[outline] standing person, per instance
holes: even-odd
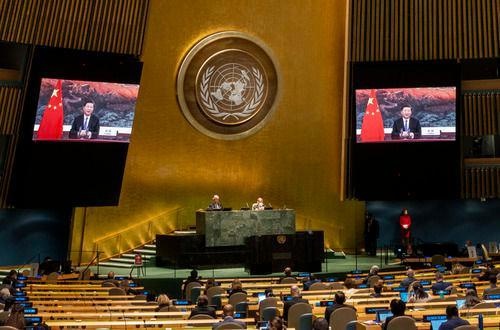
[[[404,208],[399,218],[399,223],[401,235],[401,242],[404,247],[406,250],[407,255],[411,255],[412,253],[411,240],[411,227],[412,221],[407,209],[405,208]]]
[[[421,127],[420,123],[418,119],[412,117],[412,109],[410,105],[406,105],[401,108],[400,113],[402,117],[394,121],[393,127],[391,135],[392,139],[419,139],[421,136]]]
[[[365,221],[365,249],[367,254],[371,256],[376,256],[377,248],[377,240],[379,236],[379,223],[372,214],[366,212]]]
[[[214,194],[212,198],[212,202],[209,204],[208,209],[209,210],[222,210],[223,208],[222,203],[221,203],[219,195],[215,194]]]
[[[95,105],[93,101],[89,99],[84,99],[83,102],[82,114],[76,117],[73,121],[72,126],[69,133],[69,138],[76,139],[76,138],[83,139],[96,139],[99,134],[99,130],[100,126],[99,119],[96,115],[93,114],[95,107]]]

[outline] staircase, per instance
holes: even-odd
[[[115,257],[111,258],[99,263],[100,266],[112,267],[130,269],[134,265],[135,255],[138,254],[142,255],[143,263],[148,263],[152,258],[156,256],[156,244],[146,244],[141,247],[137,248],[133,250],[128,253],[124,253],[119,257]]]

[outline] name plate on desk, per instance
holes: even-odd
[[[205,236],[206,247],[245,245],[244,240],[247,237],[264,235],[289,234],[295,234],[295,210],[285,209],[283,210],[273,210],[253,211],[249,210],[229,211],[196,211],[196,233]]]

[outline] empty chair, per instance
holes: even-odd
[[[298,330],[311,330],[312,328],[312,324],[313,314],[311,313],[306,313],[299,316],[299,325]]]
[[[240,302],[236,304],[234,308],[235,310],[235,312],[247,312],[247,305],[248,305],[246,301],[242,302]]]
[[[297,283],[297,279],[293,277],[287,277],[283,278],[280,282],[280,283],[285,284],[295,284]]]
[[[301,315],[308,313],[312,313],[312,306],[307,303],[296,303],[291,306],[288,311],[288,328],[298,328],[299,324],[299,319]]]
[[[454,330],[478,330],[478,327],[474,325],[464,325],[454,328]]]
[[[201,283],[197,282],[191,282],[186,285],[185,290],[186,299],[190,299],[191,295],[191,289],[195,287],[201,287]]]
[[[57,272],[53,272],[48,275],[47,274],[46,283],[49,284],[56,284],[58,279],[59,274]]]
[[[192,302],[198,301],[197,300],[201,293],[201,290],[204,289],[200,286],[196,286],[191,288],[190,287],[189,296],[187,296],[188,300],[189,300]]]
[[[399,316],[394,318],[389,322],[387,326],[387,330],[402,330],[400,329],[409,330],[416,330],[417,328],[415,322],[415,321],[412,317],[406,316]]]
[[[496,287],[498,288],[490,289],[487,294],[489,295],[494,294],[500,294],[500,287]]]
[[[329,285],[329,289],[334,290],[343,290],[347,288],[342,284],[343,283],[338,282],[331,282]]]
[[[125,291],[121,288],[115,287],[111,288],[110,289],[108,292],[109,295],[112,296],[123,296],[127,295]]]
[[[172,305],[173,306],[165,306],[159,309],[158,312],[171,312],[178,311],[178,308],[177,307]]]
[[[495,303],[491,302],[481,302],[469,308],[472,309],[479,309],[492,308],[496,308]]]
[[[213,317],[207,314],[198,314],[194,315],[189,318],[190,320],[203,319],[213,319]]]
[[[206,289],[206,294],[208,298],[209,302],[209,305],[214,305],[214,303],[212,301],[212,297],[216,295],[218,295],[225,294],[225,290],[220,286],[212,286],[214,287],[210,287],[207,291]]]
[[[274,297],[269,297],[267,298],[266,298],[259,303],[259,310],[261,313],[263,309],[269,307],[277,307],[278,302],[278,298]]]
[[[215,308],[216,310],[220,310],[222,307],[222,295],[220,294],[216,295],[213,295],[209,301],[209,306],[211,306]]]
[[[116,285],[114,283],[106,281],[107,282],[104,282],[100,285],[103,287],[116,287]]]
[[[331,328],[336,330],[339,329],[345,329],[348,323],[357,319],[356,311],[352,308],[348,307],[343,307],[335,310],[330,314],[329,325],[330,323]]]
[[[346,328],[344,329],[349,330],[356,330],[357,326],[357,322],[358,321],[355,320],[351,321],[346,324]]]
[[[437,264],[438,265],[444,266],[445,264],[445,257],[442,255],[438,254],[431,256],[431,264],[434,268]]]
[[[217,330],[230,329],[244,329],[240,324],[233,322],[224,322],[226,323],[222,323],[214,328]]]
[[[309,287],[309,291],[324,290],[328,290],[329,288],[327,284],[321,282],[317,282],[310,285],[312,286]]]
[[[10,326],[0,326],[0,330],[18,330],[17,328]]]
[[[262,309],[260,313],[260,320],[263,321],[269,321],[273,320],[277,315],[278,317],[279,313],[277,307],[267,307],[263,309]]]
[[[238,292],[233,294],[229,297],[228,303],[232,305],[232,306],[236,306],[238,303],[247,301],[247,294],[242,292]]]

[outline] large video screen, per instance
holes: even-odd
[[[113,83],[109,82],[88,81],[42,78],[37,105],[36,117],[33,132],[33,140],[39,140],[93,142],[114,142],[129,143],[131,135],[139,86],[138,84]]]
[[[456,87],[417,87],[415,88],[395,88],[355,89],[356,121],[356,141],[360,143],[389,142],[421,142],[444,141],[456,141],[456,120],[457,92]]]

